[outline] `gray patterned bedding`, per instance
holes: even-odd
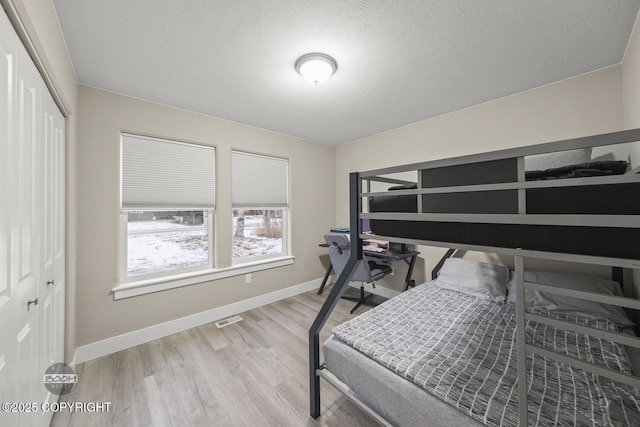
[[[333,334],[352,347],[480,422],[490,426],[514,426],[518,424],[516,348],[515,341],[515,308],[513,304],[493,302],[434,286],[427,283],[404,293],[365,313],[333,329]],[[548,426],[640,426],[640,390],[548,360],[540,356],[529,354],[527,360],[529,395],[529,424]],[[626,373],[633,372],[624,347],[609,341],[532,322],[527,322],[527,342],[533,341],[545,347]],[[619,325],[603,319],[589,319],[556,313],[555,317],[589,326],[615,331]]]

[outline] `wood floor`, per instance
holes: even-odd
[[[368,426],[377,425],[368,416],[328,384],[322,383],[322,415],[316,421],[309,417],[308,378],[308,329],[329,292],[325,290],[322,296],[309,292],[240,314],[242,321],[219,329],[213,324],[208,324],[91,361],[76,366],[79,382],[73,391],[60,399],[69,402],[112,402],[108,413],[56,413],[51,425],[55,427],[122,426],[297,426]],[[349,312],[354,303],[340,300],[323,330],[320,341],[324,342],[333,327],[352,317]],[[357,314],[367,309],[359,308]]]

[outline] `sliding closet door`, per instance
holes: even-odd
[[[53,364],[63,363],[64,321],[64,208],[64,118],[47,92],[42,95],[42,106],[41,117],[44,129],[44,136],[41,141],[41,152],[43,159],[41,182],[42,196],[42,206],[40,210],[41,226],[40,238],[41,244],[41,258],[39,263],[41,270],[39,286],[40,321],[39,372],[44,374]],[[39,402],[49,402],[57,400],[58,396],[49,392],[45,387],[40,387]]]
[[[0,22],[0,189],[0,202],[3,206],[0,210],[0,326],[0,370],[0,402],[12,401],[13,396],[9,385],[12,383],[16,360],[15,349],[15,334],[12,316],[14,303],[10,277],[10,264],[9,260],[11,251],[10,244],[11,218],[9,208],[9,203],[11,191],[11,167],[9,142],[12,138],[12,131],[11,120],[15,103],[14,91],[15,61],[15,41],[11,32],[5,22]],[[8,413],[0,412],[0,426],[10,425]],[[7,18],[4,14],[0,14],[0,20]]]
[[[1,205],[0,216],[0,401],[5,402],[33,403],[37,406],[26,409],[41,409],[41,403],[58,400],[58,395],[49,393],[44,383],[44,374],[50,366],[63,362],[64,356],[65,245],[64,230],[65,121],[47,89],[41,76],[14,31],[6,15],[0,11],[0,201]],[[16,406],[17,413],[0,412],[0,426],[48,426],[53,413],[39,410],[32,412]]]
[[[40,154],[43,131],[42,120],[40,115],[42,94],[45,89],[41,78],[23,46],[19,43],[16,48],[17,52],[16,95],[17,106],[15,122],[16,128],[13,140],[14,146],[14,157],[13,161],[17,168],[11,182],[15,194],[10,205],[13,211],[12,222],[11,283],[15,286],[14,301],[15,312],[13,322],[17,355],[16,402],[31,402],[38,397],[43,386],[42,373],[38,372],[39,324],[39,311],[38,285],[40,278],[39,250],[40,238],[40,214],[42,195],[40,184],[41,180],[42,158]],[[20,425],[36,425],[38,417],[36,413],[34,418],[23,414],[20,418]]]

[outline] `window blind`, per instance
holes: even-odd
[[[232,204],[233,208],[266,207],[271,207],[275,208],[288,206],[288,160],[284,159],[241,152],[232,151]]]
[[[122,134],[122,210],[142,210],[176,208],[185,209],[213,209],[215,205],[215,148],[133,135]]]

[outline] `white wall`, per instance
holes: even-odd
[[[621,130],[623,125],[621,91],[622,85],[621,66],[616,66],[598,71],[424,121],[337,147],[336,152],[336,173],[337,219],[339,224],[346,224],[348,220],[348,173],[437,159],[528,145],[582,136]],[[417,273],[419,280],[430,276],[430,271],[445,249],[421,247],[423,261]],[[394,289],[399,289],[402,275],[397,275],[382,283]]]

